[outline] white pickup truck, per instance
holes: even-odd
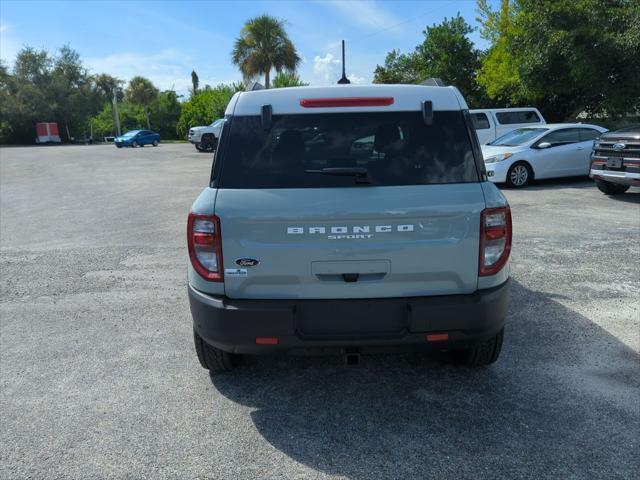
[[[219,119],[207,126],[198,126],[190,128],[188,135],[189,142],[195,145],[196,149],[201,152],[213,151],[216,150],[217,145],[223,125],[225,121],[224,119]]]
[[[545,124],[546,122],[541,114],[536,108],[525,107],[522,108],[481,109],[470,110],[470,115],[480,143],[482,145],[486,144],[507,133],[517,128]]]

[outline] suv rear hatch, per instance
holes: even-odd
[[[273,115],[266,129],[263,116],[233,116],[226,126],[214,169],[214,185],[218,187],[215,212],[221,223],[225,294],[232,298],[293,299],[399,297],[471,293],[477,290],[480,216],[485,204],[468,125],[462,111],[434,111],[431,124],[426,125],[422,111],[316,113]]]

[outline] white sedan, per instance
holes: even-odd
[[[481,147],[489,180],[498,183],[505,183],[513,187],[522,187],[534,179],[589,175],[590,157],[594,140],[607,130],[594,124],[550,124],[519,128],[508,133]]]

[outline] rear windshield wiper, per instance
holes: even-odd
[[[315,170],[305,170],[305,173],[339,176],[354,176],[356,183],[361,184],[370,184],[369,173],[368,169],[361,167],[333,167],[331,168],[326,168]]]

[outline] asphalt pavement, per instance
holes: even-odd
[[[544,182],[522,190],[505,190],[513,211],[512,296],[502,356],[495,365],[477,371],[448,364],[442,355],[407,354],[364,357],[360,367],[344,367],[339,357],[249,357],[233,374],[211,377],[199,366],[194,351],[186,288],[185,221],[190,204],[208,180],[212,157],[184,144],[161,144],[158,148],[118,149],[108,146],[65,146],[0,149],[0,478],[66,478],[359,479],[637,478],[640,467],[640,188],[616,198],[602,195],[588,179]]]

